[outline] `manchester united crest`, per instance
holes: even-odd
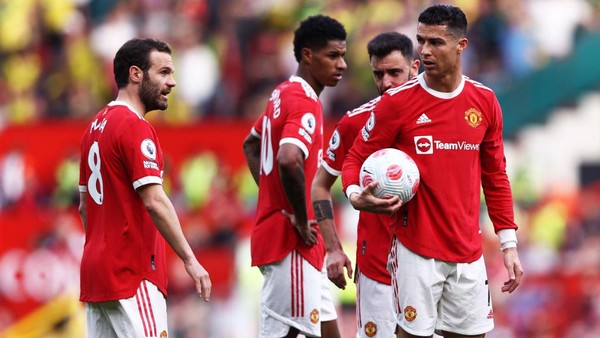
[[[366,336],[368,337],[372,337],[376,336],[377,332],[377,325],[374,323],[370,321],[364,325],[364,331]]]
[[[409,322],[411,322],[415,320],[417,316],[417,311],[414,307],[410,306],[406,306],[404,310],[404,315],[405,319]]]
[[[474,128],[478,127],[481,124],[482,120],[482,113],[474,108],[469,108],[465,113],[465,119],[468,125]]]
[[[167,330],[163,330],[160,334],[160,338],[167,338],[168,336],[167,332],[165,331]]]
[[[319,320],[319,311],[317,309],[313,309],[310,314],[310,319],[313,324],[317,324]]]

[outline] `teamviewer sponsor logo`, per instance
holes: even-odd
[[[426,136],[416,136],[414,137],[414,141],[416,149],[416,154],[432,154],[433,152],[433,142],[432,137],[433,136],[430,135]]]
[[[480,147],[480,144],[469,143],[465,141],[447,142],[442,141],[438,140],[434,140],[430,134],[426,136],[415,136],[414,139],[416,151],[416,154],[433,154],[434,148],[438,151],[479,151]]]

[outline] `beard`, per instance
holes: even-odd
[[[138,94],[142,103],[143,103],[145,108],[147,112],[159,109],[164,110],[168,107],[168,102],[161,100],[161,91],[159,86],[151,82],[148,78],[148,74],[145,74],[140,86]]]

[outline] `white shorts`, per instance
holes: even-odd
[[[131,298],[105,302],[86,302],[87,329],[87,337],[91,338],[146,337],[153,337],[164,338],[168,336],[166,301],[164,295],[160,292],[156,286],[147,280],[143,280],[137,290],[136,295]]]
[[[321,321],[328,321],[335,320],[337,316],[334,305],[325,268],[321,271],[317,270],[301,256],[295,249],[281,261],[259,267],[264,277],[261,297],[259,327],[259,337],[284,337],[292,326],[302,333],[311,336],[320,336],[321,328]]]
[[[435,329],[465,335],[478,335],[491,331],[494,326],[492,305],[483,255],[477,261],[470,263],[452,263],[424,257],[414,253],[402,245],[398,240],[394,238],[388,264],[388,269],[391,274],[395,303],[393,307],[396,314],[396,322],[405,331],[413,335],[424,336],[432,335]]]
[[[393,309],[393,297],[392,286],[381,283],[370,278],[360,272],[357,266],[357,287],[356,302],[357,338],[369,338],[374,337],[389,338],[396,337],[395,332],[396,324],[395,315]]]

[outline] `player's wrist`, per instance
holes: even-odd
[[[339,241],[335,241],[337,242],[327,245],[326,243],[326,250],[327,254],[334,254],[339,252],[343,252],[343,250],[340,242]]]
[[[359,185],[353,184],[346,188],[346,195],[350,201],[350,199],[352,194],[361,192],[361,189]]]
[[[500,244],[500,250],[503,251],[509,248],[516,248],[517,246],[518,241],[516,235],[516,230],[514,229],[503,229],[497,232]]]

